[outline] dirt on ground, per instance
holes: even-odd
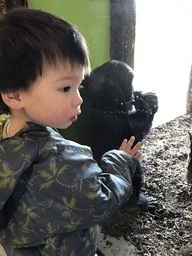
[[[190,150],[190,142],[188,133],[192,127],[192,116],[186,114],[156,128],[152,128],[146,137],[143,141],[141,151],[143,154],[140,161],[143,169],[143,178],[142,193],[146,196],[155,198],[157,202],[156,207],[144,212],[127,213],[125,209],[119,211],[107,221],[101,225],[102,231],[105,235],[118,238],[122,236],[133,245],[135,246],[139,255],[149,255],[164,256],[168,255],[175,256],[179,255],[188,256],[192,255],[192,185],[187,184],[184,179],[185,172],[188,162],[188,157]]]

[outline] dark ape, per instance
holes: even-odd
[[[136,139],[135,143],[142,140],[151,128],[154,115],[157,111],[157,99],[156,95],[152,93],[142,94],[142,92],[134,92],[133,90],[132,81],[134,76],[133,71],[127,64],[119,61],[112,60],[95,69],[83,82],[84,88],[81,92],[81,95],[84,101],[82,105],[82,113],[76,122],[72,126],[65,130],[61,131],[61,133],[66,139],[70,139],[82,144],[89,145],[92,149],[95,160],[99,162],[103,154],[107,151],[113,149],[118,149],[125,138],[129,139],[133,135]],[[140,207],[147,207],[149,200],[140,193],[142,178],[142,169],[138,160],[138,165],[133,180],[134,193],[131,199],[128,203],[130,209],[140,209]]]

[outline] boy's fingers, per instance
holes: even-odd
[[[140,149],[141,145],[141,144],[142,143],[138,142],[131,151],[131,152],[135,155],[138,150]]]
[[[141,157],[142,153],[140,152],[136,154],[137,155],[133,157],[137,160]]]
[[[120,150],[124,150],[127,144],[127,139],[124,139],[119,149]]]
[[[135,140],[135,137],[133,136],[131,136],[127,144],[127,147],[130,151],[131,149],[131,148]]]
[[[132,136],[131,137],[128,142],[127,139],[124,139],[119,149],[120,150],[122,150],[126,152],[137,160],[141,157],[142,153],[139,152],[138,154],[137,152],[140,148],[141,147],[141,143],[139,142],[132,148],[134,149],[131,149],[135,140],[135,138],[136,137]]]
[[[141,142],[138,142],[132,150],[132,151],[136,153],[140,148],[141,146]]]

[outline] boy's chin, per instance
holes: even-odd
[[[74,123],[72,122],[67,125],[61,125],[54,128],[61,129],[66,129],[72,125]]]

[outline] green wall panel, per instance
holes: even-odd
[[[74,24],[85,38],[87,42],[90,54],[91,68],[93,69],[100,65],[109,60],[110,52],[109,46],[110,42],[110,21],[109,0],[28,0],[28,4],[29,8],[36,9],[40,9],[49,12],[69,21]]]

